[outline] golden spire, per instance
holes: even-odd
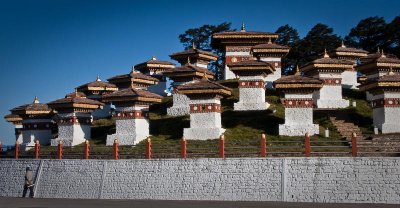
[[[344,46],[344,41],[342,39],[341,44],[341,46],[342,48],[346,48],[345,44]]]
[[[153,55],[151,59],[152,60],[157,60],[155,56]]]
[[[324,56],[322,57],[326,58],[329,58],[329,56],[327,52],[326,47],[324,51]]]
[[[190,65],[191,64],[190,61],[190,57],[188,55],[187,60],[187,64]]]
[[[246,32],[244,21],[243,23],[242,21],[241,32]]]
[[[96,80],[97,81],[101,81],[100,76],[99,78],[99,74],[98,73]]]
[[[395,73],[394,74],[393,70],[391,66],[388,73],[388,75],[394,75]]]
[[[196,49],[196,45],[194,41],[192,41],[192,49]]]
[[[383,48],[381,51],[381,57],[385,57],[384,58],[387,56],[384,54]]]
[[[208,80],[207,75],[206,77],[206,72],[204,72],[202,79],[203,80]]]
[[[39,103],[38,97],[36,96],[35,95],[33,103]]]
[[[296,65],[296,71],[294,75],[299,76],[301,76],[300,69],[299,71],[299,67],[300,66]]]

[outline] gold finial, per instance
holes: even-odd
[[[299,68],[298,64],[297,66],[296,64],[296,70],[295,75],[300,76],[301,74]]]
[[[205,71],[202,78],[202,80],[208,80],[207,76],[205,75],[207,75]]]
[[[327,52],[326,47],[324,51],[324,56],[322,57],[326,58],[329,58],[329,56]]]
[[[100,76],[99,78],[99,74],[97,74],[96,82],[97,81],[101,81]]]
[[[241,32],[246,32],[244,21],[243,23],[242,21]]]
[[[383,48],[381,51],[381,57],[385,57],[384,58],[387,56],[384,54]]]
[[[194,41],[192,43],[192,49],[196,49],[196,45]]]
[[[35,95],[33,103],[39,103],[38,97],[36,96]]]
[[[187,64],[190,65],[190,57],[188,55],[187,60]]]
[[[346,48],[346,47],[343,40],[341,42],[341,46],[342,48]]]
[[[152,60],[157,60],[155,56],[153,55],[151,59]]]
[[[272,44],[272,42],[271,38],[269,38],[268,43],[268,44]]]
[[[388,75],[394,75],[395,73],[394,74],[393,70],[391,66],[388,73]]]

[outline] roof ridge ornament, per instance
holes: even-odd
[[[330,58],[327,52],[327,51],[326,47],[324,51],[324,56],[322,57],[326,58]]]
[[[343,40],[341,42],[341,46],[342,48],[346,48],[346,47]]]
[[[157,57],[153,55],[151,59],[152,60],[158,60],[155,58]]]
[[[196,46],[195,42],[193,40],[192,42],[192,49],[197,49]]]
[[[270,38],[269,36],[268,44],[272,44],[271,36]]]
[[[246,32],[244,21],[243,23],[242,21],[241,32]]]
[[[394,74],[393,70],[391,66],[388,73],[388,75],[395,75],[395,72]]]
[[[191,64],[190,61],[190,57],[188,55],[187,59],[187,63],[185,64],[190,65]]]
[[[381,51],[381,57],[385,58],[386,56],[384,53],[383,48]]]
[[[37,96],[35,96],[34,99],[33,103],[40,103]]]
[[[131,74],[132,74],[136,73],[133,65],[131,69]]]
[[[99,74],[97,74],[96,82],[97,81],[101,81],[100,76],[99,78]]]
[[[296,71],[294,75],[298,76],[302,76],[301,75],[298,64],[296,66]]]

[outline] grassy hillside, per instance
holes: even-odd
[[[241,112],[233,111],[233,103],[238,102],[238,89],[234,88],[231,96],[222,100],[223,111],[222,114],[222,126],[226,129],[225,136],[227,142],[239,142],[244,145],[256,142],[262,133],[266,134],[268,140],[302,140],[304,137],[287,137],[278,135],[278,125],[284,123],[284,109],[280,102],[279,94],[273,90],[266,90],[266,99],[271,105],[269,109],[264,111],[255,111]],[[172,97],[165,97],[162,103],[151,106],[150,111],[150,132],[153,144],[178,144],[178,141],[182,138],[183,128],[190,128],[189,116],[173,117],[166,115],[166,109],[172,105]],[[365,99],[365,95],[361,92],[350,90],[343,91],[346,99],[354,100],[358,103],[356,108],[350,107],[346,109],[338,110],[348,114],[354,121],[358,125],[362,127],[363,132],[369,133],[372,130],[371,126],[372,121],[371,116],[372,112]],[[94,122],[93,129],[93,140],[94,144],[105,144],[106,133],[110,134],[115,132],[115,128],[113,120],[102,119]],[[321,136],[317,135],[312,137],[313,140],[327,140],[323,136],[325,128],[330,129],[330,139],[337,140],[341,140],[340,136],[329,120],[328,116],[325,112],[314,111],[314,122],[320,125],[320,130]],[[208,141],[191,141],[192,144],[207,145]]]

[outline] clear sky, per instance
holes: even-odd
[[[233,27],[239,29],[243,20],[248,31],[262,31],[273,32],[280,26],[287,24],[295,27],[303,37],[316,23],[324,23],[334,28],[334,32],[343,37],[362,19],[371,16],[382,16],[388,22],[400,14],[400,0],[316,0],[304,1],[296,0],[274,1],[255,1],[251,0],[233,1],[204,0],[200,1],[156,0],[144,1],[102,0],[0,0],[0,142],[8,144],[15,142],[13,125],[2,119],[13,107],[32,102],[35,94],[42,103],[63,97],[77,86],[95,80],[98,73],[103,80],[115,75],[128,73],[133,65],[148,60],[153,54],[160,60],[169,60],[168,55],[183,49],[177,36],[189,28],[198,27],[204,24],[218,24],[225,21],[231,22]]]

